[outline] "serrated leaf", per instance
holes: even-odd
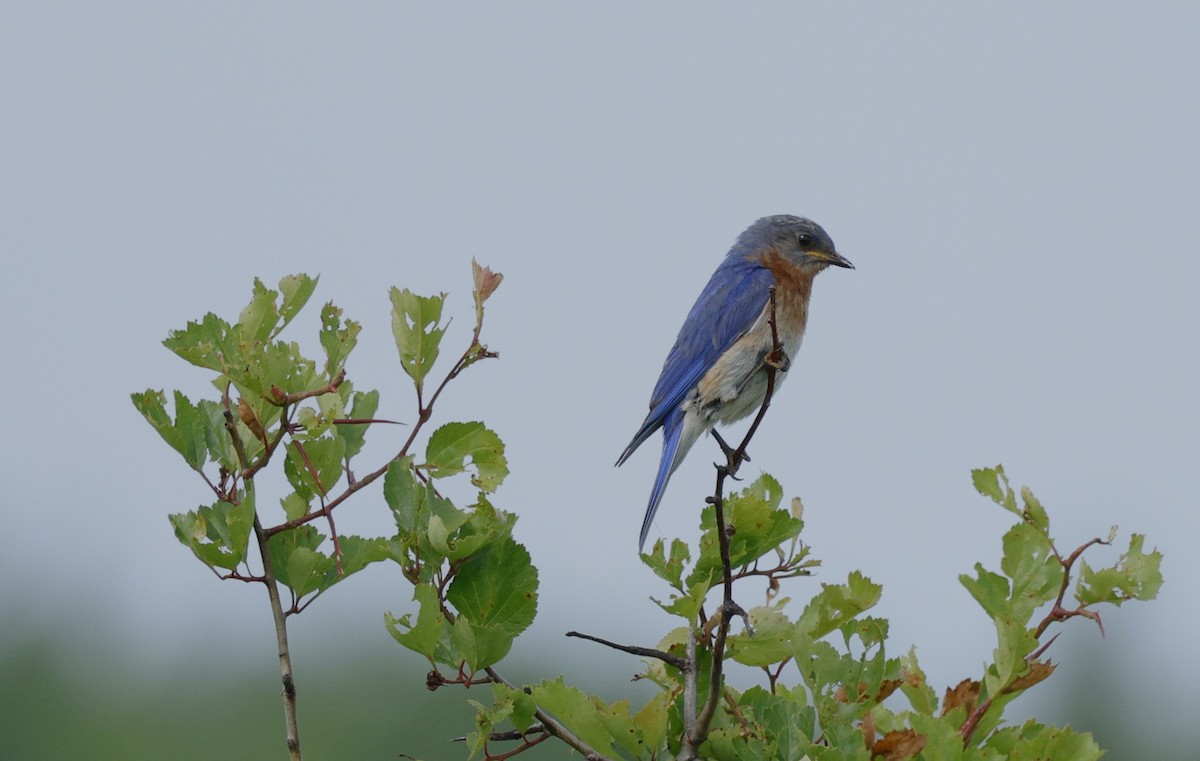
[[[238,471],[239,465],[232,438],[226,426],[223,407],[220,403],[210,400],[200,400],[197,405],[204,431],[205,442],[211,460],[231,472]]]
[[[245,560],[248,542],[254,519],[254,491],[251,483],[237,505],[223,500],[184,514],[169,514],[169,520],[179,541],[190,548],[201,561],[210,566],[233,570]]]
[[[207,313],[200,321],[188,322],[184,329],[171,331],[163,343],[167,348],[183,359],[197,366],[223,373],[228,366],[238,364],[243,357],[236,339],[231,338],[231,326],[213,313]]]
[[[301,483],[313,494],[327,495],[339,481],[343,473],[343,467],[346,443],[342,438],[332,436],[304,441],[294,441],[287,449],[286,458],[290,467],[289,480],[297,490],[301,492]]]
[[[343,311],[330,302],[323,307],[321,314],[321,324],[319,339],[326,356],[324,368],[326,378],[331,380],[341,372],[349,355],[356,346],[358,336],[361,330],[361,325],[353,320],[347,320],[343,323],[341,319]]]
[[[1056,761],[1096,761],[1103,753],[1089,733],[1078,733],[1068,728],[1048,727],[1031,720],[1019,728],[1007,727],[994,733],[986,740],[985,747],[999,752],[1004,758],[1016,761],[1034,761],[1044,759]]]
[[[736,569],[750,565],[767,553],[772,553],[778,545],[799,535],[804,523],[792,516],[791,509],[780,509],[783,494],[782,487],[773,477],[765,473],[744,489],[727,497],[725,501],[726,523],[734,529],[729,538],[730,566]],[[710,506],[702,510],[700,554],[685,584],[690,587],[701,578],[715,572],[719,578],[723,571],[714,507]]]
[[[846,585],[822,584],[822,589],[810,602],[797,620],[798,631],[815,640],[823,637],[877,604],[882,594],[882,587],[876,584],[859,572],[850,572]]]
[[[296,492],[292,492],[285,497],[280,499],[280,503],[285,513],[286,518],[290,521],[299,518],[308,512],[309,504],[305,498]]]
[[[681,591],[683,587],[682,575],[686,564],[690,557],[690,553],[687,544],[678,539],[671,540],[670,555],[666,556],[664,539],[657,539],[650,553],[644,553],[640,556],[643,563],[649,567],[658,576],[669,583],[673,587]]]
[[[385,500],[392,512],[398,528],[404,534],[411,534],[416,532],[420,526],[419,515],[424,501],[425,489],[416,483],[411,470],[411,458],[390,461],[384,477],[383,491]]]
[[[1156,550],[1149,553],[1143,552],[1144,535],[1132,534],[1130,540],[1129,549],[1123,553],[1114,567],[1094,569],[1081,559],[1076,595],[1081,604],[1086,605],[1107,602],[1118,606],[1127,600],[1150,600],[1156,597],[1163,581],[1160,567],[1163,554]]]
[[[265,342],[270,339],[279,320],[279,315],[276,303],[277,292],[267,289],[259,278],[255,278],[251,301],[243,310],[239,316],[237,327],[241,335],[250,341]]]
[[[1005,577],[988,570],[981,564],[975,563],[976,578],[963,574],[959,576],[960,583],[965,587],[990,617],[995,618],[1006,613],[1009,606],[1009,582]]]
[[[435,656],[437,647],[445,631],[447,623],[440,610],[436,589],[428,584],[418,584],[414,586],[413,598],[419,606],[415,623],[411,619],[411,615],[407,614],[397,617],[390,613],[385,613],[385,624],[390,634],[403,646],[426,657],[432,665],[436,665]]]
[[[737,662],[750,666],[767,666],[781,662],[792,655],[791,637],[796,627],[780,610],[762,606],[749,609],[748,614],[753,634],[741,633],[729,637],[727,655]]]
[[[434,432],[427,445],[425,469],[435,478],[442,478],[464,472],[468,469],[467,460],[475,471],[472,483],[485,492],[493,492],[509,473],[504,452],[504,445],[496,433],[487,428],[480,422],[457,422],[443,425]]]
[[[536,615],[538,575],[525,548],[505,535],[464,561],[447,591],[447,599],[463,617],[468,618],[473,625],[494,627],[515,637],[528,627]]]
[[[205,434],[206,422],[203,414],[179,391],[174,391],[174,402],[176,417],[173,422],[165,409],[165,395],[160,391],[150,390],[130,395],[135,407],[167,443],[181,455],[192,469],[200,471],[207,459],[207,448]]]
[[[325,555],[317,549],[325,539],[312,525],[304,525],[274,534],[269,540],[272,568],[278,582],[290,588],[298,598],[320,589],[327,573],[336,574],[334,559]]]
[[[552,681],[545,681],[531,688],[532,695],[537,704],[560,720],[593,749],[602,755],[610,757],[615,757],[611,733],[599,714],[604,708],[599,699],[585,694],[575,687],[566,685],[561,676]]]
[[[641,750],[642,755],[648,753],[653,754],[663,746],[666,739],[670,709],[673,702],[673,694],[666,691],[660,691],[643,705],[641,709],[633,716],[633,721],[641,736],[644,746]]]
[[[1003,471],[1001,465],[994,468],[987,468],[973,469],[971,473],[974,486],[981,495],[989,497],[998,504],[1003,504],[1003,491],[1000,485],[999,476]]]
[[[413,380],[417,388],[421,388],[425,377],[437,359],[441,339],[446,329],[439,324],[446,294],[430,297],[419,296],[406,289],[402,291],[394,287],[389,291],[392,307],[392,328],[403,369]]]
[[[925,673],[920,667],[916,657],[916,650],[915,646],[908,651],[907,655],[901,658],[901,665],[903,682],[900,688],[916,712],[931,716],[938,710],[938,702],[934,690],[928,683]]]
[[[1025,505],[1024,513],[1027,520],[1031,522],[1033,526],[1043,532],[1047,532],[1049,528],[1049,520],[1048,515],[1040,502],[1026,485],[1021,488],[1022,500]]]
[[[468,664],[472,673],[492,665],[504,658],[511,649],[514,635],[498,627],[474,623],[460,615],[454,622],[451,628],[451,638],[456,655]]]
[[[286,276],[281,279],[278,286],[282,295],[282,299],[279,309],[281,323],[275,332],[276,336],[303,308],[315,290],[319,280],[319,276],[314,278],[302,273]]]
[[[354,392],[348,417],[359,420],[370,419],[374,417],[378,408],[380,395],[377,389],[365,392]],[[345,456],[347,460],[354,458],[361,451],[369,424],[364,423],[342,424],[337,427],[337,435],[346,442],[346,451]]]
[[[1001,563],[1002,570],[1011,580],[1011,615],[1022,621],[1027,621],[1037,607],[1055,598],[1062,583],[1064,571],[1046,535],[1028,523],[1021,523],[1012,527],[1005,535],[1003,541],[1004,553]]]

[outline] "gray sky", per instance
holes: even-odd
[[[503,360],[476,367],[447,393],[440,419],[485,419],[506,440],[512,472],[496,503],[521,515],[518,533],[542,571],[541,617],[522,648],[577,659],[581,645],[558,638],[568,627],[650,645],[668,622],[646,599],[666,592],[635,557],[637,531],[657,459],[657,438],[619,471],[611,465],[640,422],[664,356],[692,302],[735,236],[759,215],[795,212],[818,220],[857,267],[818,278],[807,340],[751,454],[807,505],[807,536],[832,583],[856,567],[883,584],[897,649],[914,642],[936,684],[975,674],[993,646],[991,626],[956,580],[979,559],[995,566],[1006,517],[973,494],[968,469],[1002,462],[1045,501],[1065,548],[1121,525],[1167,553],[1162,599],[1110,612],[1100,653],[1150,682],[1181,691],[1200,677],[1198,660],[1162,658],[1190,652],[1197,625],[1195,463],[1200,425],[1195,223],[1200,175],[1197,12],[1190,4],[872,7],[805,4],[713,7],[530,3],[500,6],[161,4],[7,5],[0,25],[0,185],[5,419],[0,596],[35,621],[86,611],[88,630],[118,632],[131,660],[166,669],[180,641],[205,654],[234,631],[270,639],[260,591],[218,583],[172,536],[165,516],[207,500],[203,486],[135,413],[127,394],[149,387],[205,392],[207,378],[160,347],[163,336],[209,310],[235,317],[257,275],[271,284],[292,271],[322,275],[314,306],[331,299],[367,326],[349,372],[358,386],[382,389],[381,416],[411,420],[412,402],[389,335],[387,286],[450,292],[447,355],[467,339],[471,257],[507,276],[490,306],[486,339]],[[293,627],[302,644],[330,636],[386,639],[380,616],[410,598],[398,574],[382,567],[362,574],[314,605]],[[701,441],[674,480],[651,536],[694,535],[696,507],[710,488],[714,447]],[[364,496],[342,508],[340,530],[386,531],[382,502]],[[1069,674],[1071,647],[1099,636],[1081,622],[1054,648]],[[399,446],[401,434],[379,429],[368,435],[377,461]],[[316,351],[314,315],[291,334]],[[588,658],[630,672],[636,664],[588,650]],[[791,594],[804,598],[816,582],[797,582]]]

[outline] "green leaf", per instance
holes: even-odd
[[[734,661],[750,666],[766,666],[781,662],[792,655],[791,637],[795,627],[781,611],[768,607],[756,607],[747,611],[753,635],[746,633],[729,636],[727,653]]]
[[[1012,513],[1024,517],[1023,513],[1017,506],[1014,493],[1010,487],[1007,477],[1002,466],[998,465],[994,468],[984,468],[971,471],[974,485],[981,495],[989,497],[996,503]]]
[[[1076,595],[1081,604],[1088,605],[1103,602],[1119,605],[1127,600],[1133,599],[1147,601],[1156,597],[1163,581],[1160,569],[1162,554],[1156,550],[1149,553],[1143,552],[1144,535],[1133,534],[1130,539],[1129,550],[1122,554],[1116,566],[1094,570],[1082,559],[1077,586]]]
[[[422,466],[435,478],[441,478],[465,472],[468,458],[477,474],[470,479],[475,486],[486,492],[493,492],[509,473],[504,452],[504,446],[497,434],[484,426],[481,422],[447,423],[437,429],[430,438],[426,450],[426,464]]]
[[[171,514],[169,520],[179,541],[190,548],[197,557],[207,565],[232,570],[245,560],[248,542],[254,519],[254,490],[251,482],[237,504],[223,501],[183,514]]]
[[[303,525],[273,535],[269,540],[272,567],[277,580],[292,590],[297,598],[319,590],[325,585],[327,575],[336,575],[335,560],[316,549],[325,539],[312,525]]]
[[[746,488],[727,497],[725,501],[726,522],[735,529],[729,539],[730,562],[733,569],[748,566],[783,543],[798,536],[804,523],[792,515],[791,509],[780,509],[783,493],[782,486],[772,477],[764,473]],[[701,539],[700,555],[687,581],[689,586],[714,571],[720,576],[722,570],[714,507],[710,506],[702,512],[701,526],[704,532]]]
[[[1025,505],[1024,513],[1027,520],[1035,527],[1044,533],[1048,531],[1049,527],[1049,518],[1044,508],[1028,487],[1023,486],[1021,490],[1022,499]]]
[[[394,287],[390,291],[392,306],[392,328],[403,369],[413,380],[417,388],[421,389],[425,377],[437,359],[440,341],[446,329],[439,324],[446,294],[430,297],[418,296],[406,289],[402,291]]]
[[[665,604],[656,600],[655,601],[665,612],[678,616],[690,621],[695,619],[704,603],[707,593],[719,579],[715,571],[710,570],[706,576],[698,579],[693,583],[689,581],[685,595],[671,595],[671,602]]]
[[[545,681],[531,688],[532,697],[538,705],[555,716],[599,754],[613,758],[616,752],[612,744],[613,736],[600,714],[607,709],[598,698],[585,694],[575,687],[566,685],[561,676],[552,681]]]
[[[976,579],[964,574],[959,576],[960,583],[967,589],[988,615],[993,618],[1001,616],[1007,612],[1009,605],[1009,582],[1005,577],[988,570],[981,564],[975,563]]]
[[[822,589],[808,604],[797,621],[797,630],[816,640],[835,630],[844,623],[851,620],[878,603],[882,593],[882,587],[876,584],[859,572],[855,571],[848,575],[848,582],[842,585],[822,584]]]
[[[255,278],[251,301],[243,310],[239,317],[238,327],[242,336],[252,341],[267,342],[273,334],[275,326],[279,323],[279,315],[276,303],[277,292],[267,289],[259,278]]]
[[[682,575],[686,564],[690,557],[690,553],[687,544],[678,539],[672,539],[669,558],[665,553],[664,540],[660,538],[655,543],[652,551],[641,555],[642,562],[649,567],[658,576],[669,583],[673,588],[683,591]]]
[[[387,558],[387,544],[385,539],[381,537],[366,538],[353,535],[340,536],[339,543],[342,561],[342,575],[339,581],[361,570],[371,563],[382,561]]]
[[[1034,761],[1045,759],[1056,761],[1096,761],[1103,753],[1089,733],[1078,733],[1068,728],[1048,727],[1029,720],[1021,728],[1007,727],[992,734],[985,743],[985,747],[999,752],[1006,759],[1017,761]]]
[[[282,322],[275,334],[282,330],[303,308],[315,290],[320,277],[313,278],[302,273],[283,277],[280,281],[278,286],[283,296],[279,311]]]
[[[361,330],[361,324],[348,319],[343,323],[341,319],[343,311],[330,302],[323,307],[321,314],[321,324],[319,339],[326,356],[324,368],[326,378],[332,380],[343,368],[349,355],[356,345],[358,336]]]
[[[1012,614],[1022,621],[1028,621],[1037,607],[1055,598],[1063,581],[1064,571],[1046,535],[1027,522],[1013,526],[1003,538],[1004,554],[1000,567],[1012,581],[1011,592]]]
[[[369,424],[342,424],[337,427],[338,436],[346,442],[346,451],[345,456],[347,460],[352,459],[361,451]],[[379,392],[375,390],[364,392],[355,392],[350,410],[349,417],[355,419],[370,419],[375,416],[379,403]]]
[[[227,366],[235,365],[241,361],[242,353],[237,340],[231,337],[232,330],[230,325],[213,313],[208,313],[198,322],[189,322],[183,330],[171,331],[163,343],[167,348],[183,359],[195,365],[221,373],[225,372]]]
[[[989,497],[998,504],[1003,504],[1004,493],[999,480],[1004,468],[999,465],[994,468],[973,469],[971,473],[973,482],[976,489],[981,495]]]
[[[297,492],[292,492],[280,500],[281,506],[285,513],[286,518],[290,521],[301,517],[307,513],[309,508],[309,501]]]
[[[201,400],[197,404],[204,430],[205,443],[212,461],[231,472],[236,472],[240,467],[232,438],[227,428],[223,408],[220,403],[210,400]],[[248,428],[243,440],[249,436]]]
[[[1038,646],[1038,641],[1033,635],[1033,630],[1027,627],[1023,621],[1017,621],[1007,617],[1002,617],[995,620],[998,637],[997,647],[994,651],[994,662],[985,675],[983,680],[989,696],[997,696],[1016,679],[1028,672],[1029,666],[1027,658]]]
[[[463,617],[468,618],[473,625],[494,627],[513,636],[520,634],[531,624],[536,614],[538,577],[525,548],[505,535],[464,562],[447,591],[447,599]]]
[[[451,628],[451,639],[458,657],[466,661],[473,673],[494,664],[507,656],[515,636],[497,627],[473,623],[463,616],[458,616]]]
[[[346,443],[343,439],[331,436],[299,442],[295,441],[287,449],[287,459],[294,477],[299,483],[293,480],[293,485],[299,492],[301,483],[315,494],[327,495],[339,481],[342,475]]]
[[[926,716],[931,716],[938,710],[938,699],[933,689],[928,683],[925,673],[919,665],[916,656],[916,649],[914,645],[900,660],[902,672],[902,683],[900,688],[915,711]]]
[[[633,716],[633,722],[641,736],[644,746],[639,754],[645,756],[647,751],[653,754],[664,746],[668,725],[669,711],[673,702],[673,694],[665,690],[658,693],[644,704],[642,708]]]
[[[447,623],[441,612],[436,589],[429,584],[418,584],[414,586],[413,599],[420,605],[415,624],[411,619],[411,613],[397,617],[389,613],[385,613],[385,625],[393,637],[403,646],[426,657],[434,666],[437,647],[443,636]]]
[[[166,442],[181,455],[192,469],[200,471],[207,459],[206,423],[203,413],[196,407],[179,391],[174,392],[176,419],[172,422],[165,408],[165,397],[162,391],[149,390],[145,392],[131,394],[131,399],[138,410]]]
[[[383,491],[385,500],[392,512],[398,528],[402,534],[414,534],[420,526],[419,514],[424,502],[425,490],[423,486],[416,483],[411,470],[411,456],[389,463],[384,479]]]

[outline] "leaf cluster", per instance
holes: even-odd
[[[939,693],[927,681],[912,647],[889,649],[887,620],[870,614],[884,590],[859,571],[840,583],[823,583],[796,606],[782,592],[821,566],[802,537],[803,506],[766,473],[734,495],[717,494],[701,513],[699,546],[660,541],[641,560],[667,587],[657,605],[680,622],[651,648],[610,645],[648,658],[637,677],[657,685],[656,695],[639,708],[624,700],[609,703],[554,676],[523,687],[509,683],[494,669],[537,615],[538,572],[525,548],[512,536],[517,517],[492,504],[509,470],[501,437],[479,420],[432,423],[435,403],[451,381],[474,363],[497,355],[480,342],[485,304],[502,277],[474,264],[475,327],[466,348],[441,376],[435,375],[447,330],[445,295],[423,296],[391,288],[391,320],[400,366],[412,382],[414,411],[392,457],[360,469],[367,430],[394,422],[376,417],[382,401],[378,390],[355,390],[346,372],[361,327],[330,302],[322,308],[316,359],[280,336],[316,290],[317,278],[287,276],[272,290],[256,279],[249,303],[233,323],[210,314],[169,335],[164,343],[173,353],[211,374],[214,395],[194,402],[176,390],[171,397],[153,389],[131,395],[134,405],[159,435],[204,481],[212,501],[168,517],[178,540],[219,577],[287,589],[291,606],[277,618],[299,613],[320,595],[371,563],[391,563],[413,592],[410,609],[384,615],[384,625],[398,643],[428,659],[428,686],[491,684],[491,702],[476,701],[477,723],[465,736],[469,755],[499,761],[554,736],[590,759],[661,759],[673,756],[726,760],[1008,759],[1086,761],[1101,755],[1090,735],[1040,724],[1005,725],[1005,706],[1052,674],[1049,628],[1078,616],[1101,624],[1099,606],[1154,598],[1161,584],[1160,557],[1135,533],[1115,564],[1093,567],[1082,555],[1117,533],[1061,553],[1050,534],[1049,513],[1026,487],[1015,493],[1000,466],[973,471],[975,489],[1017,519],[1004,536],[998,569],[978,565],[960,581],[996,627],[996,641],[981,670]],[[396,531],[372,538],[338,534],[334,510],[377,479]],[[281,468],[287,485],[269,524],[254,479],[267,466]],[[730,631],[740,610],[727,595],[762,583],[762,603],[745,610],[742,625]],[[727,660],[759,678],[741,690],[726,683],[720,666]],[[471,504],[456,504],[439,488],[449,478],[471,484]],[[707,695],[713,714],[697,722],[697,695]],[[723,605],[709,602],[716,587],[727,592]],[[703,727],[696,752],[688,749],[696,726]]]

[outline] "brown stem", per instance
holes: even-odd
[[[634,646],[623,645],[590,635],[574,631],[568,631],[565,636],[589,640],[629,654],[657,659],[682,670],[686,665],[686,660],[657,649]]]
[[[430,397],[428,403],[424,403],[419,395],[417,420],[400,450],[387,464],[348,485],[342,493],[321,508],[296,518],[266,529],[266,534],[270,536],[308,523],[326,515],[356,492],[364,488],[385,474],[391,461],[402,459],[407,455],[417,436],[432,415],[433,406],[450,381],[454,379],[479,351],[481,346],[478,342],[479,332],[477,328],[471,345],[461,356]],[[486,352],[482,356],[493,357],[494,353]]]
[[[288,750],[291,761],[302,761],[297,715],[296,694],[287,635],[286,619],[272,565],[268,534],[264,530],[256,509],[254,519],[254,530],[263,566],[263,582],[267,589],[275,627],[279,656]],[[228,382],[223,393],[225,425],[230,434],[243,474],[247,465],[247,457],[232,414]],[[230,492],[236,492],[236,477],[230,488]],[[269,455],[269,451],[264,454],[264,460]]]
[[[685,670],[685,716],[684,737],[677,757],[678,761],[691,761],[698,758],[698,749],[707,738],[708,730],[722,693],[723,659],[727,636],[732,618],[737,615],[745,617],[745,613],[732,599],[733,574],[729,548],[729,530],[725,521],[723,498],[726,478],[735,477],[742,463],[748,460],[747,449],[768,409],[776,386],[776,376],[786,360],[778,335],[776,316],[776,291],[773,285],[769,290],[769,306],[768,323],[771,329],[772,349],[763,362],[763,369],[766,374],[766,386],[763,400],[757,414],[738,447],[730,452],[727,445],[721,442],[727,457],[726,465],[718,465],[714,494],[706,500],[714,506],[719,549],[722,562],[724,598],[719,613],[720,618],[713,646],[709,691],[702,708],[697,713],[695,709],[697,687],[694,676],[687,678],[695,669],[694,634],[689,637],[688,661],[690,669]]]
[[[273,570],[269,545],[269,538],[266,534],[256,512],[255,517],[254,528],[264,569],[264,574],[274,621],[279,655],[288,749],[290,761],[302,761],[297,715],[296,692],[290,656],[285,616]]]
[[[287,393],[272,385],[269,396],[263,398],[280,407],[295,404],[306,399],[322,395],[336,392],[345,379],[345,369],[343,368],[326,386],[310,391],[291,393]]]

